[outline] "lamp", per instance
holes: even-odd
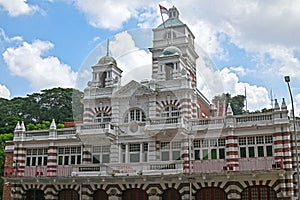
[[[290,86],[290,76],[285,76],[284,78],[286,83],[287,83],[290,96],[291,100],[292,108],[292,114],[293,122],[294,134],[295,148],[296,160],[297,176],[298,195],[298,199],[300,196],[300,185],[299,168],[299,164],[298,147],[298,142],[296,128],[295,112],[294,107],[293,98]]]

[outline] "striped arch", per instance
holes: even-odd
[[[109,188],[107,184],[87,184],[82,186],[84,189],[83,196],[85,196],[87,198],[92,198],[94,194],[97,190],[102,190],[106,191],[107,195],[109,195],[108,190]],[[103,181],[105,181],[104,178]]]
[[[200,182],[196,182],[192,184],[192,192],[193,196],[197,194],[195,193],[202,188],[209,187],[216,187],[222,189],[227,195],[230,194],[236,194],[240,199],[242,191],[248,187],[255,186],[267,186],[273,188],[273,189],[276,193],[280,192],[280,182],[281,184],[280,180],[264,180],[254,179],[251,181],[224,181],[216,182],[212,180],[210,181]]]
[[[76,182],[73,184],[64,184],[54,185],[50,188],[51,187],[47,188],[48,189],[44,192],[47,194],[51,192],[51,193],[53,196],[57,196],[61,190],[67,190],[65,189],[75,190],[78,194],[80,191],[80,184],[76,184]]]
[[[46,185],[37,183],[35,184],[23,184],[17,185],[17,184],[11,188],[15,191],[13,192],[12,193],[12,197],[16,199],[24,199],[21,197],[25,196],[27,191],[34,189],[36,189],[44,191],[45,197],[46,195],[46,190],[45,192]]]
[[[189,194],[189,183],[182,183],[179,181],[175,183],[173,182],[169,182],[157,184],[152,184],[146,185],[142,188],[145,188],[146,191],[149,196],[162,196],[164,192],[165,191],[169,189],[174,189],[178,191],[181,196],[188,194]],[[154,191],[156,192],[154,195]]]
[[[156,115],[157,117],[161,117],[161,113],[163,112],[165,107],[168,106],[173,106],[178,108],[178,109],[180,113],[180,102],[177,100],[166,100],[164,101],[156,102]]]
[[[111,106],[99,106],[101,107],[91,108],[85,108],[83,116],[84,117],[84,121],[87,122],[93,122],[93,118],[97,115],[97,113],[103,112],[108,114],[111,115],[111,110],[112,110]]]
[[[222,182],[223,181],[218,182],[212,181],[208,181],[204,182],[196,182],[192,183],[192,195],[195,196],[198,190],[200,190],[202,188],[210,187],[214,187],[219,188],[225,191],[226,195],[227,193],[225,188],[233,185],[230,184],[230,182],[227,182],[227,184],[225,185],[226,182]]]

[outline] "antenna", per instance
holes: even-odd
[[[246,113],[248,110],[247,99],[247,95],[246,86],[244,86],[245,92],[245,103]]]
[[[273,102],[274,100],[272,90],[271,88],[270,92],[270,96],[272,109],[273,109]]]
[[[107,51],[106,56],[109,56],[109,39],[107,39]]]

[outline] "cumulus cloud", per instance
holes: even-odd
[[[201,70],[198,70],[199,75],[198,76],[198,84],[201,91],[210,99],[217,95],[224,93],[229,93],[233,96],[240,95],[245,95],[245,91],[246,93],[248,105],[247,109],[251,111],[260,110],[263,108],[269,108],[271,107],[268,90],[262,86],[253,85],[241,81],[235,71],[234,71],[229,68],[225,68],[221,70],[216,69],[211,67],[202,67]]]
[[[8,66],[12,74],[22,77],[28,80],[34,88],[40,90],[45,88],[56,87],[72,87],[75,85],[75,81],[77,73],[72,71],[71,67],[61,62],[57,57],[43,55],[50,49],[54,47],[54,45],[47,41],[36,40],[31,44],[24,41],[21,46],[7,48],[3,54],[3,58],[5,62]]]
[[[123,2],[123,1],[117,3],[113,1],[106,0],[102,1],[94,0],[89,1],[83,0],[78,0],[76,3],[77,7],[85,14],[88,19],[89,23],[93,26],[99,28],[113,29],[117,29],[121,27],[123,23],[127,21],[134,13],[134,0],[131,5],[127,1]]]
[[[119,68],[123,69],[123,74],[122,83],[123,85],[127,83],[132,80],[140,81],[146,79],[150,79],[151,75],[151,54],[142,49],[138,48],[135,43],[131,35],[127,32],[123,32],[116,35],[114,40],[110,41],[110,48],[112,55],[116,58]]]
[[[22,15],[26,15],[31,14],[41,9],[38,6],[34,5],[29,5],[26,1],[22,0],[0,0],[0,6],[2,7],[8,12],[10,16],[15,17]]]
[[[1,85],[0,83],[0,98],[4,98],[9,99],[10,97],[10,92],[8,88],[4,85]]]

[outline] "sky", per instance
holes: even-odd
[[[179,19],[188,26],[195,36],[196,49],[200,57],[197,63],[197,87],[210,101],[214,96],[224,92],[233,95],[247,95],[247,109],[251,111],[260,110],[264,108],[271,108],[277,98],[280,106],[284,97],[290,110],[291,103],[287,85],[284,80],[284,76],[291,76],[290,84],[294,99],[296,116],[300,116],[300,1],[288,0],[253,0],[249,1],[237,0],[187,0],[183,1],[129,0],[116,1],[104,0],[0,0],[0,97],[9,99],[29,94],[54,87],[74,87],[82,90],[91,78],[91,66],[97,63],[100,58],[106,54],[106,42],[109,38],[109,52],[117,61],[119,67],[123,70],[122,79],[123,85],[134,79],[139,81],[151,79],[151,55],[147,48],[152,47],[152,29],[161,24],[162,20],[158,7],[159,3],[168,8],[174,6],[180,11]],[[164,14],[163,19],[168,19]]]

